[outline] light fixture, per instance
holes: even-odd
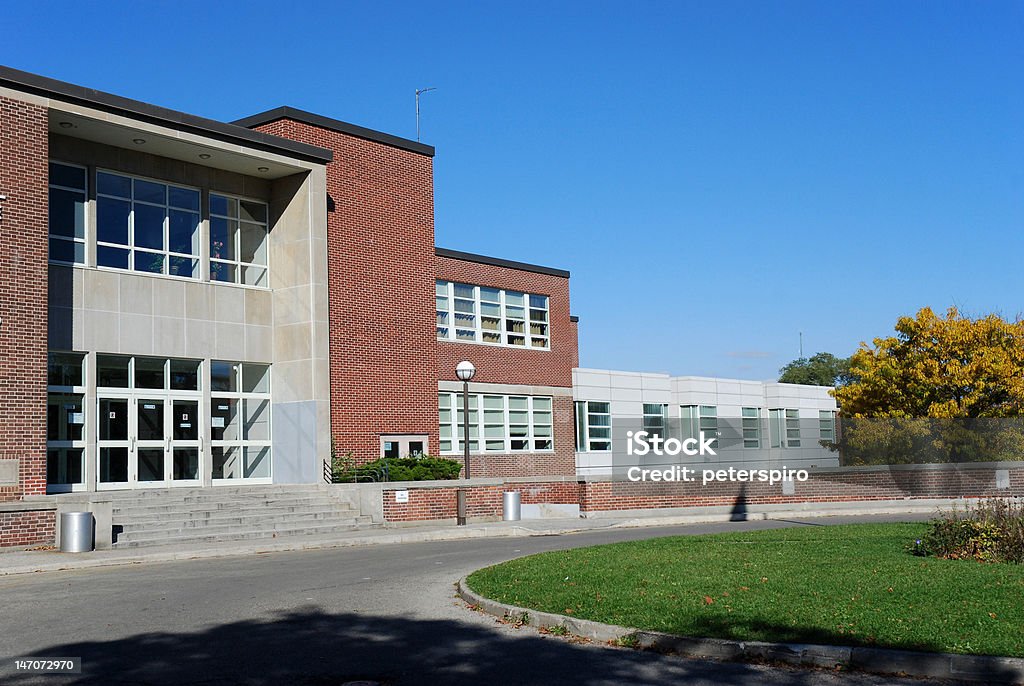
[[[265,173],[269,171],[269,167],[263,166],[259,167],[258,166],[258,171],[262,173]]]
[[[204,160],[212,158],[210,157],[212,156],[208,153],[201,153],[197,156],[201,159],[205,159]]]
[[[144,144],[146,142],[145,139],[139,138],[134,138],[132,142],[138,145]]]
[[[465,360],[458,363],[456,367],[456,377],[463,382],[463,451],[465,470],[465,478],[469,480],[470,476],[469,444],[470,446],[469,423],[469,406],[468,383],[474,377],[476,369],[472,362]],[[458,513],[458,522],[464,524],[466,520],[465,513]]]
[[[61,121],[60,123],[59,121],[59,126],[66,129],[75,127],[74,126],[74,124],[70,122],[65,121]]]

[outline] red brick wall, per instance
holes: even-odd
[[[550,338],[550,350],[546,351],[448,341],[437,341],[440,379],[456,380],[454,368],[460,360],[468,359],[477,367],[474,382],[538,385],[572,387],[572,369],[578,365],[577,326],[570,321],[569,279],[565,278],[437,256],[437,278],[466,284],[520,291],[549,296]]]
[[[471,486],[467,490],[467,516],[472,519],[500,519],[503,512],[503,492],[508,491],[520,491],[522,504],[554,503],[563,504],[575,504],[578,500],[579,485],[575,482],[547,482],[539,481],[526,483],[517,482],[494,485]],[[386,489],[383,493],[384,520],[391,522],[455,519],[457,515],[457,486],[409,489],[409,503],[397,503],[395,495],[396,490]]]
[[[795,493],[783,496],[781,484],[712,482],[705,486],[699,481],[687,483],[619,482],[589,482],[582,485],[580,507],[583,512],[645,509],[801,503],[972,497],[999,497],[1024,495],[1024,466],[1010,470],[1010,490],[996,490],[994,470],[990,468],[930,469],[926,467],[904,470],[877,469],[812,473],[806,482],[794,481]]]
[[[432,161],[431,157],[287,119],[261,125],[257,130],[334,150],[334,161],[327,165],[332,435],[338,452],[352,451],[360,463],[379,457],[379,434],[428,433],[432,453],[438,450],[437,370],[434,301],[434,246]]]
[[[53,544],[55,540],[55,513],[52,509],[44,511],[16,512],[0,512],[0,547],[48,544]]]
[[[0,96],[0,195],[8,196],[1,204],[3,216],[0,226],[0,459],[20,459],[19,487],[0,488],[0,501],[18,499],[23,495],[46,494],[46,391],[48,259],[48,151],[47,112],[45,108]]]
[[[397,503],[394,488],[383,490],[384,520],[394,522],[456,518],[456,490],[467,489],[467,513],[471,518],[496,519],[502,515],[502,492],[520,491],[522,504],[579,504],[581,513],[668,508],[750,505],[959,498],[1024,496],[1024,464],[1009,469],[1010,489],[995,489],[995,469],[988,467],[977,468],[931,469],[927,467],[890,470],[886,468],[813,472],[807,482],[795,482],[795,493],[784,497],[781,485],[720,483],[642,483],[599,481],[511,481],[500,484],[408,488],[409,503]]]
[[[555,396],[552,403],[553,417],[553,434],[555,449],[551,452],[535,452],[500,454],[482,453],[470,453],[470,473],[473,478],[481,478],[555,476],[575,476],[575,435],[572,398],[568,396]],[[442,457],[463,461],[462,455],[447,454]],[[456,395],[456,404],[463,402],[460,393]]]

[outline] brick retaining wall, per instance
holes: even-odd
[[[763,505],[898,500],[1024,496],[1024,463],[988,463],[961,465],[916,465],[830,469],[811,471],[809,481],[793,483],[793,493],[784,495],[782,483],[709,483],[706,487],[698,481],[685,483],[622,482],[591,478],[549,480],[466,482],[441,485],[434,481],[396,485],[386,484],[383,490],[383,512],[386,521],[397,522],[454,519],[456,515],[456,493],[460,488],[467,489],[467,515],[472,519],[501,519],[503,491],[520,491],[522,504],[579,504],[581,514],[696,507],[739,507]],[[997,488],[997,472],[1005,471],[1009,479],[1009,488]],[[398,503],[395,494],[399,490],[409,491],[409,503]]]

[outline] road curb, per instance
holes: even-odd
[[[832,669],[846,669],[888,675],[948,679],[994,684],[1024,684],[1024,659],[1006,657],[966,655],[809,644],[794,644],[707,638],[692,638],[607,624],[505,604],[479,595],[467,586],[467,577],[457,581],[457,593],[465,602],[489,614],[538,628],[563,627],[570,633],[602,642],[610,642],[668,654],[697,658],[745,662],[767,662]]]
[[[189,548],[177,550],[164,550],[154,549],[150,552],[97,551],[73,554],[48,551],[41,555],[61,556],[51,560],[41,560],[3,567],[3,555],[9,553],[0,553],[0,576],[42,572],[59,571],[200,559],[208,559],[271,553],[396,544],[463,540],[481,538],[519,537],[561,535],[605,528],[596,527],[565,529],[534,529],[526,527],[491,527],[483,526],[424,531],[406,530],[386,530],[380,534],[312,541],[305,541],[298,537],[286,539],[255,542],[249,545],[229,547]],[[93,557],[75,559],[74,555],[88,555]]]

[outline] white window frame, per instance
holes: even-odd
[[[577,452],[612,452],[611,422],[611,401],[576,401],[575,405],[576,411],[576,426]],[[592,418],[607,418],[607,423],[603,424],[597,423],[592,423]],[[592,409],[591,404],[603,405],[607,407],[605,411],[600,411],[596,408]],[[607,430],[607,436],[598,435],[594,436],[595,431],[600,432]]]
[[[272,446],[273,430],[273,406],[271,396],[273,380],[273,366],[268,364],[221,360],[211,360],[209,364],[210,370],[210,408],[208,412],[211,423],[211,447],[210,466],[212,475],[214,449],[237,448],[244,467],[247,449],[267,449],[268,475],[259,477],[225,477],[213,478],[213,485],[250,484],[272,484],[273,472],[273,450]],[[238,436],[233,439],[212,439],[212,420],[216,403],[221,398],[236,400],[237,406]],[[246,438],[244,433],[245,401],[267,401],[267,437],[263,439],[254,439]],[[246,365],[265,367],[267,376],[267,387],[265,391],[244,391],[244,369]],[[235,378],[235,391],[213,390],[212,374],[213,364],[228,364],[232,366],[232,373]]]
[[[801,447],[801,438],[799,409],[791,408],[771,408],[769,412],[770,444],[772,448],[780,448],[784,449]]]
[[[48,225],[48,241],[58,240],[76,245],[82,245],[83,256],[81,261],[74,260],[70,261],[54,259],[48,245],[48,258],[50,263],[66,265],[83,265],[88,263],[88,246],[90,234],[89,223],[89,199],[90,176],[88,167],[78,164],[70,163],[50,158],[48,162],[48,192],[53,189],[84,194],[83,209],[83,238],[54,235],[49,233],[49,210],[47,215]],[[55,184],[49,176],[49,165],[58,165],[82,170],[84,174],[84,188],[76,188]]]
[[[267,201],[218,191],[210,189],[208,193],[206,212],[208,227],[206,238],[206,248],[209,256],[204,278],[212,283],[232,285],[253,288],[270,289],[271,267],[269,236],[271,227],[270,220],[270,206]],[[241,261],[241,226],[243,224],[262,225],[265,229],[266,265]],[[238,224],[235,249],[236,259],[230,260],[212,257],[213,219],[223,219],[229,222],[233,221]],[[259,204],[265,206],[267,219],[265,223],[243,220],[239,217],[232,217],[212,212],[213,196],[219,196],[239,203],[243,202]],[[214,264],[221,264],[233,266],[235,270],[235,280],[229,281],[211,278]],[[247,267],[263,269],[265,273],[265,283],[261,285],[245,283],[243,277],[243,270]]]
[[[158,276],[194,282],[203,280],[203,267],[202,250],[204,217],[202,204],[203,192],[201,188],[150,177],[104,168],[97,168],[94,175],[96,188],[95,200],[96,246],[96,266],[100,269],[151,276]],[[128,244],[101,242],[98,235],[100,198],[129,202]],[[160,250],[137,246],[135,240],[135,203],[149,207],[162,207],[164,214],[162,229],[162,241],[164,247]],[[170,210],[194,213],[199,217],[196,229],[198,233],[197,251],[194,255],[170,251]],[[167,187],[168,191],[163,205],[135,199],[135,180],[163,185]],[[131,194],[129,198],[99,192],[99,174],[105,174],[130,179]],[[111,248],[129,251],[127,268],[100,265],[99,252],[101,248]],[[198,210],[171,205],[169,191],[171,187],[197,193],[199,197]],[[162,271],[158,273],[147,270],[136,270],[135,266],[137,252],[146,255],[160,256],[163,260]],[[184,276],[170,273],[171,258],[194,260],[196,264],[192,276]]]
[[[87,388],[89,384],[89,367],[87,354],[70,351],[49,350],[47,361],[47,375],[49,375],[49,356],[55,354],[80,355],[81,375],[81,385],[47,385],[47,421],[48,421],[51,396],[79,396],[82,419],[82,434],[80,439],[72,440],[49,439],[50,428],[47,424],[47,493],[56,493],[86,490],[87,431],[88,425],[87,419],[88,409]],[[77,482],[53,483],[49,482],[49,454],[50,450],[80,450],[80,467],[81,481]],[[66,408],[61,408],[59,415],[64,418]]]
[[[643,415],[642,426],[644,431],[648,432],[649,437],[656,435],[663,438],[667,437],[667,425],[668,415],[667,404],[657,403],[643,403]],[[652,408],[659,408],[653,411]],[[659,420],[657,422],[653,421],[655,419]]]
[[[550,296],[487,286],[475,285],[437,279],[435,283],[435,295],[437,322],[436,329],[437,339],[455,342],[507,347],[528,350],[550,350],[551,329],[550,314]],[[458,326],[456,319],[455,296],[456,286],[472,288],[473,318],[472,326]],[[484,341],[486,335],[493,335],[495,330],[483,328],[483,308],[485,304],[500,304],[498,341]],[[514,306],[509,304],[510,295],[523,295],[524,319],[514,318],[509,315],[509,309]],[[523,323],[523,345],[510,343],[510,338],[521,335],[508,331],[509,323]],[[482,290],[498,291],[499,302],[483,300]],[[544,307],[532,307],[533,298],[544,298]],[[546,326],[543,333],[533,333],[533,326]],[[472,338],[459,338],[458,331],[472,334]],[[543,318],[534,318],[534,312],[543,312]],[[458,296],[458,300],[469,301],[469,297]]]
[[[490,454],[551,453],[555,451],[553,417],[554,413],[553,398],[549,396],[532,396],[489,393],[471,393],[469,397],[470,409],[469,443],[471,452],[475,454]],[[438,393],[440,436],[439,453],[445,455],[462,455],[463,423],[458,419],[463,407],[463,393],[442,391]],[[512,436],[511,412],[526,412],[526,436]],[[486,408],[485,399],[501,398],[501,424],[487,421],[487,409],[496,412],[500,408]],[[526,399],[526,408],[521,410],[510,408],[512,399]],[[501,435],[487,436],[487,427],[501,427]],[[512,443],[525,441],[527,448],[513,448]],[[538,435],[537,428],[546,429],[549,435]],[[537,448],[541,443],[549,443],[551,447]],[[443,414],[448,411],[448,422],[443,421]],[[519,422],[514,426],[525,426]]]
[[[835,430],[835,424],[836,412],[828,410],[819,410],[819,440],[826,441],[831,443],[835,442],[836,433]]]
[[[742,444],[744,449],[760,449],[762,440],[761,407],[741,407],[741,422]]]

